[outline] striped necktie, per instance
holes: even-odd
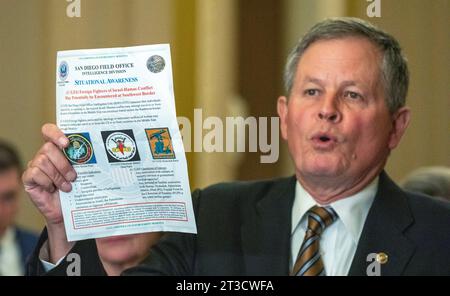
[[[314,206],[307,212],[308,218],[308,228],[305,234],[305,236],[292,271],[290,275],[301,276],[321,276],[326,275],[323,263],[320,254],[319,242],[321,233],[338,218],[337,213],[330,207],[324,207]]]

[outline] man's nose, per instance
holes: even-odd
[[[331,95],[325,97],[319,110],[318,115],[319,119],[329,121],[333,123],[337,123],[341,120],[342,116],[340,110],[339,111],[338,101],[336,97],[337,96]]]

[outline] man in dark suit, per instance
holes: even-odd
[[[32,252],[36,245],[38,239],[36,235],[26,230],[19,227],[14,224],[17,213],[19,209],[20,184],[21,164],[18,154],[12,146],[4,142],[0,142],[0,275],[23,275],[25,268],[26,259]]]
[[[289,57],[285,73],[286,96],[280,96],[277,105],[282,135],[287,142],[295,167],[295,177],[266,181],[220,184],[192,193],[198,231],[197,235],[175,233],[166,235],[151,251],[147,259],[140,265],[125,272],[125,274],[170,275],[411,275],[450,274],[450,205],[424,196],[403,192],[383,171],[391,150],[397,146],[409,123],[410,111],[405,105],[409,77],[406,60],[396,39],[360,19],[342,18],[323,21],[314,26],[299,42]],[[47,142],[38,153],[23,176],[25,188],[47,221],[47,229],[43,234],[27,271],[31,274],[65,274],[68,264],[64,257],[69,253],[79,253],[86,264],[81,266],[82,274],[96,274],[102,269],[93,242],[89,240],[72,244],[67,242],[58,201],[58,189],[69,191],[76,174],[59,150],[68,144],[63,134],[55,125],[45,125],[42,131]]]

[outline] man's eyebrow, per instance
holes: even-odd
[[[340,87],[356,86],[364,88],[367,88],[367,83],[366,85],[363,81],[356,79],[358,80],[345,80],[340,82]],[[308,83],[313,83],[318,85],[322,87],[326,85],[326,82],[321,79],[309,76],[306,76],[303,80],[303,84]]]
[[[306,76],[303,81],[303,83],[309,83],[309,82],[317,84],[321,86],[323,86],[325,84],[323,80],[316,78],[308,76]]]
[[[353,80],[346,80],[341,82],[341,86],[355,86],[363,84],[361,82],[356,80],[357,81]]]
[[[365,89],[366,91],[370,89],[370,85],[361,80],[346,80],[341,82],[341,87],[356,86],[364,91]]]

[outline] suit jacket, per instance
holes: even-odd
[[[152,250],[142,264],[124,272],[125,275],[289,275],[289,270],[291,231],[291,213],[295,192],[295,177],[265,181],[225,183],[214,185],[203,190],[198,190],[193,193],[193,201],[198,231],[197,235],[178,233],[166,234]],[[378,190],[367,217],[350,270],[348,275],[365,275],[369,263],[366,259],[369,253],[385,252],[388,256],[388,262],[381,266],[381,275],[450,275],[450,204],[421,195],[406,192],[400,189],[383,171],[380,176]],[[93,259],[96,250],[91,241],[78,242],[72,251],[92,260],[89,264],[92,270],[85,270],[85,274],[92,274],[102,268],[100,262]],[[30,270],[36,274],[42,273],[35,251],[34,261],[30,265]],[[59,275],[66,269],[63,264],[51,272]],[[45,241],[45,235],[40,239]]]
[[[33,252],[34,248],[35,248],[38,241],[38,236],[34,233],[28,231],[24,229],[17,227],[14,228],[14,229],[16,241],[20,249],[21,261],[23,268],[27,267],[26,266],[26,262],[28,258]]]

